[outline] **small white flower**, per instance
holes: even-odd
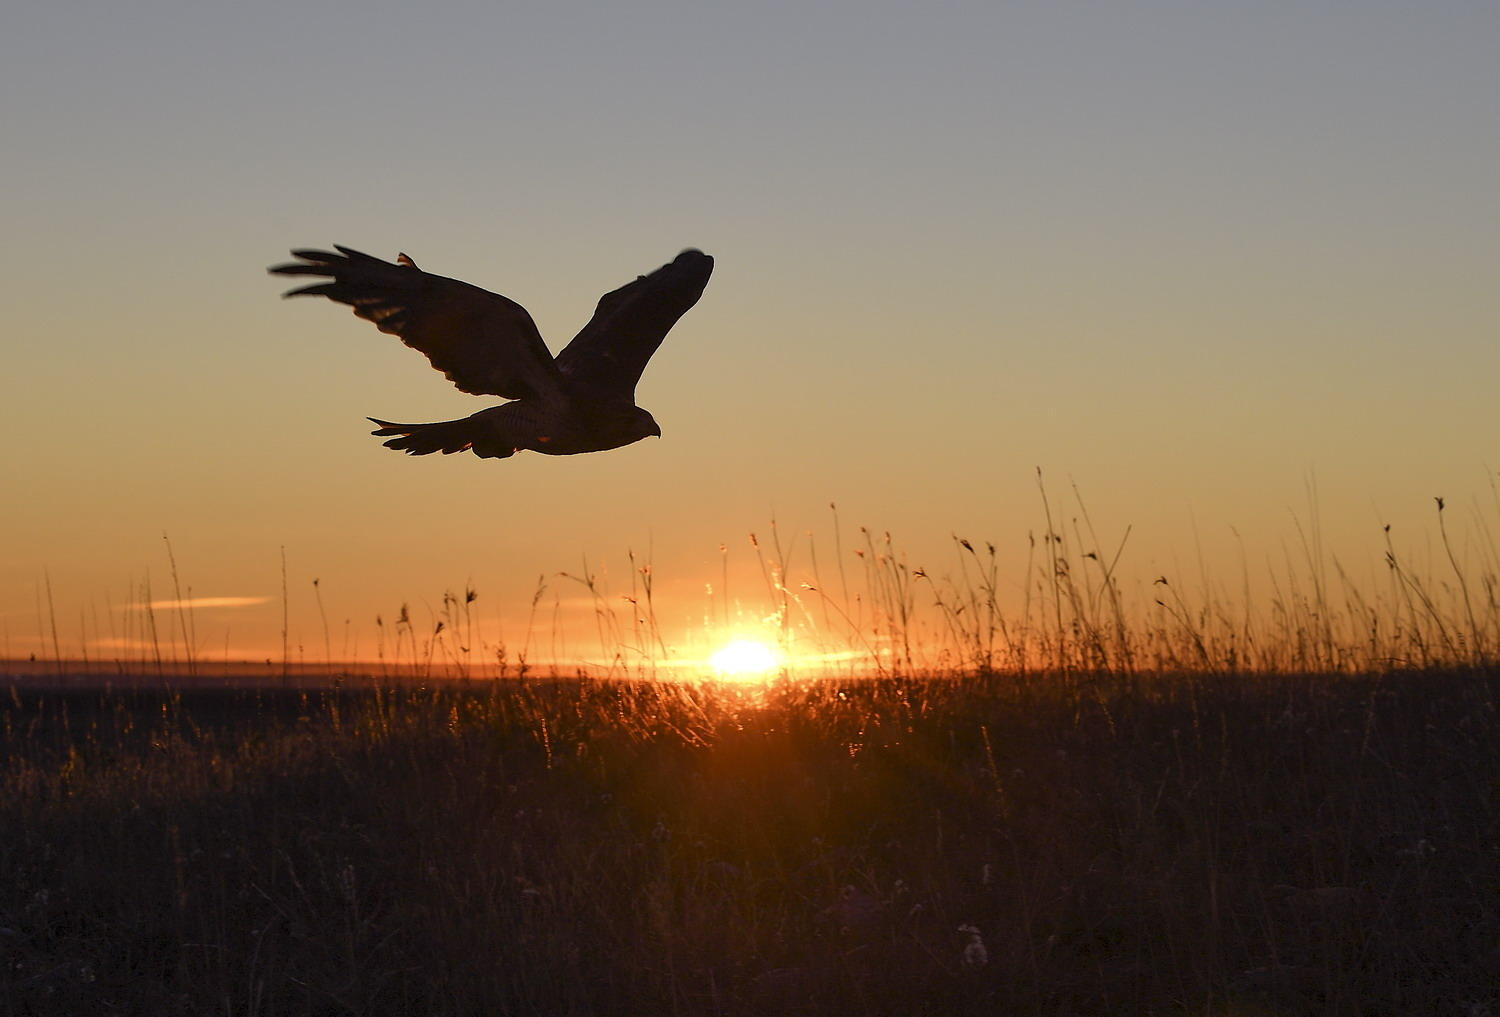
[[[958,931],[965,934],[969,937],[968,942],[964,945],[961,956],[961,962],[965,968],[977,968],[986,966],[988,962],[988,954],[980,932],[978,928],[969,924],[965,924],[958,927]]]

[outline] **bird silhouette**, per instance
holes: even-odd
[[[636,405],[634,390],[645,367],[673,325],[698,301],[711,275],[714,259],[695,249],[685,250],[669,263],[601,297],[591,320],[554,359],[527,310],[515,301],[470,284],[423,271],[403,252],[394,263],[336,244],[335,251],[300,249],[290,252],[298,261],[269,267],[271,274],[322,277],[327,279],[287,291],[283,296],[320,295],[350,306],[355,314],[420,352],[462,392],[513,400],[453,421],[402,424],[370,417],[387,447],[414,455],[470,451],[482,458],[507,458],[524,449],[550,455],[570,455],[618,448],[662,432],[651,413]]]

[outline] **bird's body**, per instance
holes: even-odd
[[[550,455],[570,455],[618,448],[662,432],[650,413],[635,404],[634,389],[648,360],[677,320],[698,301],[712,271],[713,259],[697,250],[685,250],[672,262],[602,297],[591,320],[554,360],[525,309],[509,299],[462,282],[424,272],[403,254],[394,264],[336,244],[337,253],[317,250],[293,250],[300,261],[271,267],[273,274],[324,276],[329,280],[294,289],[285,295],[322,295],[351,306],[355,313],[423,353],[463,392],[501,396],[513,400],[457,420],[406,425],[372,418],[387,446],[414,455],[471,450],[481,458],[506,458],[523,449]]]

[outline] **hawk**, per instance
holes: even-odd
[[[550,455],[570,455],[618,448],[662,433],[652,414],[635,404],[634,390],[647,363],[674,324],[699,300],[713,270],[713,258],[695,249],[685,250],[671,262],[601,297],[591,320],[554,359],[528,312],[517,302],[467,283],[425,272],[403,253],[393,263],[335,244],[335,252],[305,248],[290,252],[298,261],[270,267],[271,274],[327,278],[289,291],[283,296],[320,295],[352,307],[353,312],[420,352],[462,392],[513,400],[453,421],[406,424],[370,418],[387,447],[414,455],[471,451],[480,458],[507,458],[524,449]]]

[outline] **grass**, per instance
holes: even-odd
[[[659,678],[704,672],[709,654],[735,632],[778,644],[789,672],[798,678],[1055,672],[1358,673],[1483,667],[1500,660],[1500,492],[1492,482],[1488,502],[1475,500],[1459,523],[1443,498],[1436,498],[1433,531],[1395,536],[1387,526],[1364,556],[1345,561],[1326,550],[1314,491],[1290,541],[1254,569],[1243,546],[1238,569],[1216,574],[1207,565],[1141,574],[1128,555],[1131,530],[1100,532],[1076,487],[1062,500],[1049,493],[1038,473],[1041,525],[1007,547],[954,534],[947,562],[913,563],[888,531],[847,534],[831,504],[831,534],[785,534],[773,519],[767,531],[748,534],[749,565],[721,545],[722,569],[700,609],[677,603],[679,626],[663,623],[651,561],[629,553],[615,572],[585,558],[580,569],[539,575],[528,605],[510,619],[510,638],[497,614],[475,607],[480,595],[472,581],[414,612],[409,603],[374,617],[373,633],[344,618],[337,654],[321,579],[310,579],[318,631],[296,632],[291,609],[293,583],[282,551],[279,659],[264,659],[263,678],[284,679],[311,666],[397,678],[483,678],[565,673],[612,678]],[[84,669],[158,678],[189,678],[230,658],[226,626],[222,653],[196,622],[192,587],[182,584],[170,541],[163,540],[175,599],[154,601],[149,581],[133,585],[123,603],[80,612],[75,633],[60,625],[50,578],[38,583],[34,645],[51,651],[53,672],[69,673],[68,651]]]
[[[1434,553],[1417,558],[1385,534],[1384,584],[1360,586],[1324,549],[1314,512],[1255,596],[1247,569],[1230,584],[1208,575],[1122,579],[1128,532],[1102,539],[1076,492],[1065,506],[1042,491],[1043,520],[1019,563],[997,546],[956,536],[945,572],[911,564],[887,533],[845,534],[833,509],[832,549],[771,529],[749,539],[760,586],[731,600],[729,558],[705,615],[726,631],[748,615],[789,655],[789,673],[762,684],[703,681],[659,623],[650,562],[630,558],[629,593],[614,594],[596,565],[539,579],[522,639],[488,638],[470,585],[421,623],[406,608],[375,622],[376,658],[359,678],[295,662],[284,590],[281,660],[230,674],[204,659],[190,607],[157,617],[148,588],[108,626],[138,656],[93,663],[93,684],[69,681],[49,582],[37,627],[50,636],[56,674],[0,685],[0,1017],[25,1014],[824,1015],[1120,1014],[1494,1017],[1500,1010],[1500,558],[1484,513],[1459,533],[1439,498]],[[586,594],[600,651],[575,679],[558,676],[558,588]],[[313,580],[325,659],[335,643],[317,579]],[[176,604],[186,599],[167,543]]]
[[[1500,1004],[1493,979],[1500,940],[1498,673],[1445,671],[1381,676],[1170,676],[1069,674],[753,684],[541,680],[366,689],[12,692],[4,709],[0,776],[0,1013],[319,1014],[1483,1014]]]

